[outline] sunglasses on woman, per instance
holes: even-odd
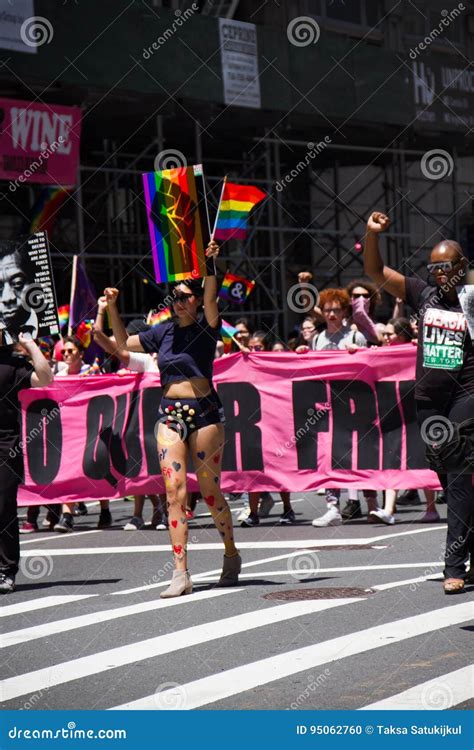
[[[173,304],[177,302],[188,302],[192,296],[195,296],[191,293],[177,292],[173,292]]]
[[[363,298],[370,298],[370,293],[366,292],[362,292],[360,293],[352,293],[352,298],[355,299],[362,297]]]

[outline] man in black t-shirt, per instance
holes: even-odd
[[[46,386],[52,382],[53,376],[50,366],[37,345],[28,334],[19,333],[19,341],[27,350],[31,360],[31,364],[24,358],[15,354],[11,346],[3,345],[3,336],[0,329],[0,594],[11,593],[15,587],[15,577],[18,570],[20,553],[19,546],[19,535],[16,498],[18,486],[22,477],[22,452],[19,443],[19,419],[20,409],[18,401],[18,393],[22,388]]]
[[[364,252],[364,265],[366,273],[382,288],[391,294],[408,302],[419,314],[419,333],[417,353],[415,396],[418,420],[424,442],[428,445],[448,445],[454,434],[454,426],[474,416],[474,348],[465,316],[460,304],[457,290],[466,283],[467,260],[457,242],[450,240],[441,241],[432,250],[427,268],[436,283],[433,287],[417,277],[406,277],[383,263],[378,246],[378,235],[389,227],[391,221],[384,213],[375,212],[369,217]],[[474,557],[474,534],[472,528],[474,505],[473,475],[463,466],[463,472],[437,473],[447,497],[448,521],[444,590],[448,595],[463,591],[466,574],[465,563],[470,554],[472,564]]]

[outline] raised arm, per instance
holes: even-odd
[[[364,247],[364,268],[365,272],[379,287],[394,296],[405,300],[406,293],[405,286],[405,276],[387,266],[385,266],[380,254],[378,236],[382,232],[386,231],[390,225],[390,219],[384,214],[380,212],[373,212],[368,219]]]
[[[119,292],[116,288],[105,288],[104,293],[107,303],[111,321],[113,333],[116,341],[116,346],[118,351],[123,350],[139,352],[144,351],[141,345],[140,340],[138,335],[129,336],[121,319],[117,306],[117,300]]]
[[[42,353],[35,341],[31,338],[20,332],[19,337],[19,341],[27,350],[30,356],[34,371],[31,376],[31,387],[45,387],[51,384],[54,378],[51,366]]]
[[[215,275],[204,277],[204,289],[203,302],[204,312],[207,322],[212,328],[216,328],[219,324],[219,314],[217,300],[217,280]],[[212,238],[206,250],[206,256],[216,258],[219,253],[219,246]]]
[[[125,366],[128,366],[130,354],[125,348],[119,349],[114,336],[113,338],[106,335],[103,330],[103,322],[108,306],[106,296],[101,296],[98,300],[98,312],[92,328],[92,332],[94,340],[107,354],[117,356]]]

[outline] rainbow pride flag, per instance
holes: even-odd
[[[226,321],[222,320],[220,332],[222,340],[224,344],[224,353],[229,353],[232,348],[233,338],[238,332],[239,334],[239,329],[235,328]]]
[[[146,322],[148,325],[155,326],[163,323],[171,319],[172,313],[169,307],[166,307],[161,310],[156,311],[151,309],[147,317]]]
[[[248,217],[251,210],[261,201],[266,197],[266,194],[258,188],[250,185],[238,185],[233,183],[225,182],[219,207],[214,232],[214,239],[218,240],[239,239],[246,239],[248,228]]]
[[[80,340],[85,349],[90,346],[92,339],[92,330],[93,320],[82,320],[76,328],[74,335]]]
[[[58,308],[58,316],[60,328],[61,328],[66,325],[68,325],[69,319],[69,315],[70,309],[69,305],[64,305]]]
[[[35,233],[39,231],[47,231],[50,235],[54,225],[57,215],[62,205],[70,193],[71,188],[57,187],[47,187],[42,190],[38,200],[33,207],[32,212],[32,218],[29,233]]]
[[[243,304],[252,291],[255,285],[255,281],[251,281],[243,277],[234,275],[230,273],[226,273],[223,280],[221,288],[218,294],[219,298],[238,304]]]
[[[202,165],[196,165],[143,174],[143,180],[149,232],[151,240],[156,283],[179,281],[214,274],[212,260],[206,258],[205,253],[210,237],[206,198],[202,169]]]

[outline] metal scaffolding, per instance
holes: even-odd
[[[211,144],[203,142],[201,125],[196,120],[194,144],[182,150],[188,164],[203,162],[212,220],[224,174],[232,181],[259,185],[270,197],[255,209],[247,241],[224,243],[218,263],[221,274],[227,269],[257,281],[256,288],[244,305],[224,308],[224,317],[231,322],[243,315],[249,316],[257,327],[284,339],[301,317],[288,309],[287,292],[296,283],[298,270],[312,269],[316,287],[340,286],[363,274],[362,257],[354,245],[362,240],[367,217],[376,207],[389,212],[393,225],[386,239],[386,263],[406,273],[419,272],[426,262],[427,251],[439,240],[448,236],[458,238],[472,180],[459,180],[457,153],[452,154],[454,169],[446,180],[429,179],[420,172],[420,161],[426,151],[405,148],[403,143],[388,148],[360,145],[328,144],[312,159],[306,159],[311,141],[290,139],[273,132],[226,144],[225,157]],[[166,294],[165,286],[154,283],[141,174],[154,168],[156,154],[163,152],[164,144],[175,140],[164,136],[163,121],[158,117],[156,138],[135,154],[121,151],[112,140],[104,139],[101,150],[90,151],[90,162],[80,166],[80,179],[74,198],[77,205],[75,221],[61,222],[59,242],[72,251],[56,254],[55,264],[64,265],[75,250],[82,253],[98,289],[112,282],[123,287],[123,314],[132,318],[159,304]]]

